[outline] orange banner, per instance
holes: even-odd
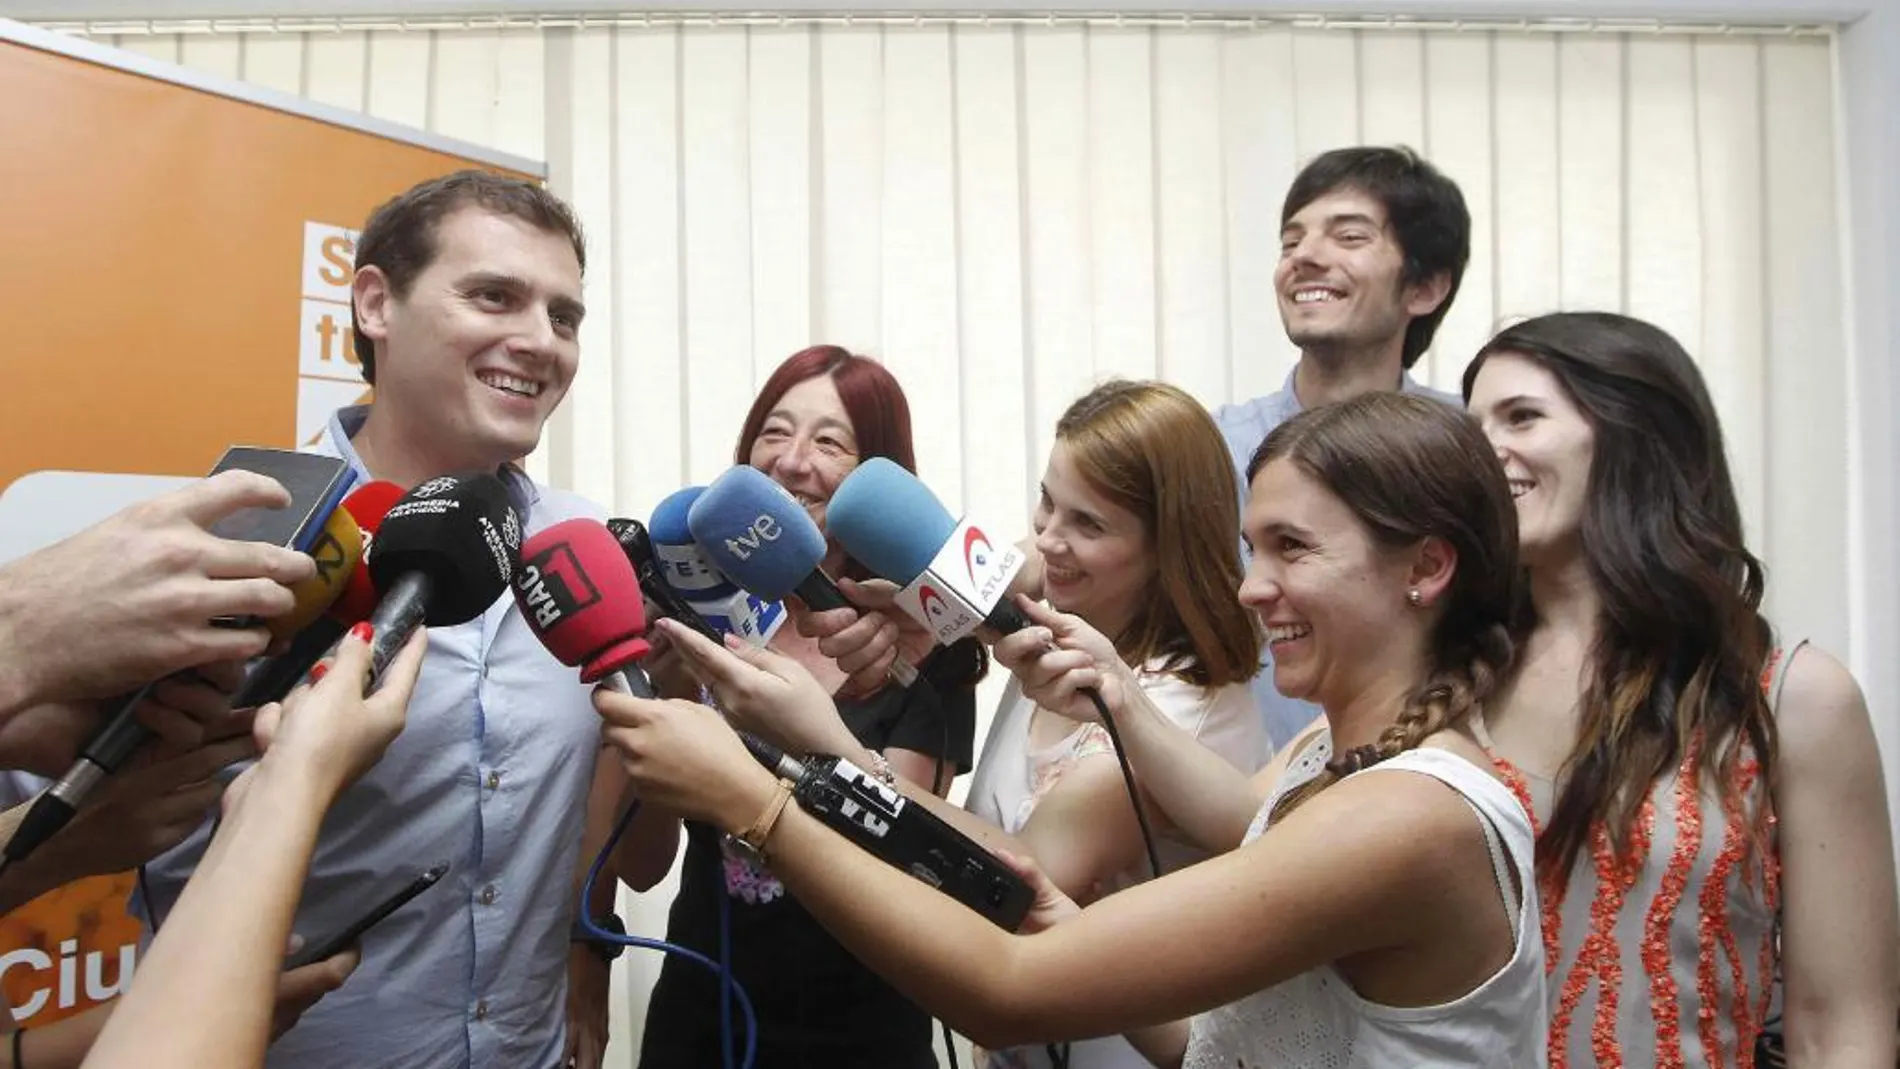
[[[376,204],[426,178],[471,166],[540,179],[481,151],[320,109],[277,94],[211,79],[134,55],[0,21],[0,294],[10,413],[0,424],[0,492],[34,471],[201,475],[234,443],[285,447],[309,441],[334,410],[366,396],[348,334],[355,230]],[[0,990],[20,1023],[43,1024],[90,1007],[121,989],[139,932],[123,910],[131,877],[89,879],[47,895],[0,920]],[[51,496],[77,513],[102,507],[82,499],[90,482],[74,478],[72,493]]]

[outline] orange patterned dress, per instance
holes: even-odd
[[[1752,1069],[1757,1038],[1768,1015],[1775,972],[1779,870],[1771,813],[1768,857],[1748,846],[1754,813],[1745,805],[1727,803],[1700,782],[1698,739],[1672,773],[1659,779],[1641,805],[1623,857],[1615,854],[1604,826],[1593,827],[1587,856],[1581,856],[1565,881],[1540,881],[1539,893],[1550,1005],[1550,1069],[1653,1067],[1660,1069]],[[1487,752],[1540,833],[1555,801],[1554,786],[1501,758],[1483,737]],[[1745,759],[1738,766],[1735,796],[1749,799],[1762,772],[1758,762]],[[1784,660],[1778,649],[1761,676],[1764,690],[1777,698]]]

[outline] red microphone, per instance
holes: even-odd
[[[358,487],[338,505],[354,521],[360,533],[361,550],[334,601],[312,622],[294,634],[284,652],[251,664],[243,684],[232,697],[232,708],[252,708],[274,701],[281,701],[354,624],[368,618],[379,601],[367,563],[374,537],[387,511],[405,495],[400,486],[379,480]]]
[[[550,526],[524,542],[513,588],[518,607],[531,630],[562,664],[580,667],[582,683],[596,683],[640,697],[653,698],[652,686],[636,662],[651,650],[643,635],[646,628],[644,604],[636,572],[615,537],[603,523],[579,517]]]
[[[368,567],[375,534],[389,510],[405,496],[405,490],[389,481],[374,481],[357,488],[341,504],[355,520],[362,534],[362,551],[358,567],[352,572],[339,595],[327,614],[346,629],[370,616],[380,599]]]

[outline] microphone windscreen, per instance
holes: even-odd
[[[422,573],[430,579],[425,625],[432,627],[453,626],[476,618],[507,590],[517,564],[521,543],[521,523],[501,480],[491,473],[467,473],[434,478],[415,487],[386,513],[374,539],[368,567],[379,591],[387,591],[406,573]]]
[[[957,522],[928,487],[914,475],[886,457],[867,458],[842,481],[826,507],[826,527],[842,549],[876,575],[901,585],[909,584],[928,567],[956,530]]]
[[[340,507],[332,510],[322,530],[307,551],[316,563],[316,573],[310,578],[291,585],[290,589],[296,600],[292,611],[265,620],[266,628],[276,639],[287,639],[308,627],[334,605],[359,567],[363,546],[362,533],[351,513]]]
[[[693,486],[671,493],[657,505],[650,518],[648,529],[660,573],[671,588],[690,598],[717,598],[738,592],[732,581],[716,569],[713,563],[695,541],[690,525],[690,511],[705,491],[705,487]]]
[[[689,514],[689,525],[696,543],[704,550],[714,567],[744,589],[768,601],[782,600],[819,567],[827,550],[825,537],[798,501],[765,474],[747,465],[736,465],[713,482],[693,505]]]
[[[689,544],[693,541],[689,521],[690,510],[707,488],[699,486],[690,486],[677,491],[662,499],[653,511],[647,526],[651,536],[657,543],[672,544]]]
[[[582,681],[590,683],[647,655],[650,647],[643,637],[646,626],[642,594],[634,567],[609,529],[597,521],[577,517],[539,531],[522,546],[521,565],[512,584],[516,602],[529,627],[561,663],[582,668]]]
[[[388,481],[374,481],[357,488],[340,505],[354,520],[361,534],[362,544],[358,566],[347,575],[344,587],[336,601],[328,610],[332,618],[348,626],[367,619],[375,609],[378,593],[367,563],[373,552],[374,537],[387,513],[405,495],[401,487]]]

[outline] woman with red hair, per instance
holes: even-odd
[[[806,1065],[876,1069],[936,1069],[929,1016],[864,967],[817,923],[762,866],[725,846],[717,829],[689,823],[681,886],[670,913],[667,939],[718,959],[722,911],[728,911],[731,971],[745,989],[758,1018],[758,1069]],[[882,363],[827,344],[792,354],[767,380],[743,422],[733,460],[761,470],[793,495],[823,530],[827,504],[842,480],[866,458],[884,457],[915,473],[909,409],[903,390]],[[972,761],[976,684],[987,667],[986,654],[973,638],[930,653],[917,667],[930,686],[896,687],[884,679],[863,687],[795,627],[781,627],[769,646],[799,662],[832,691],[843,718],[860,744],[889,764],[879,774],[932,784],[940,794]],[[698,1069],[721,1064],[718,982],[713,972],[669,955],[650,1001],[640,1061],[640,1069]],[[619,851],[621,878],[640,891],[653,886],[672,868],[682,822],[668,814],[642,810]],[[870,577],[833,542],[822,565],[827,574],[845,581]],[[880,651],[896,640],[894,623],[868,623],[891,631],[875,644]],[[743,1023],[734,1019],[733,1050],[744,1049]]]

